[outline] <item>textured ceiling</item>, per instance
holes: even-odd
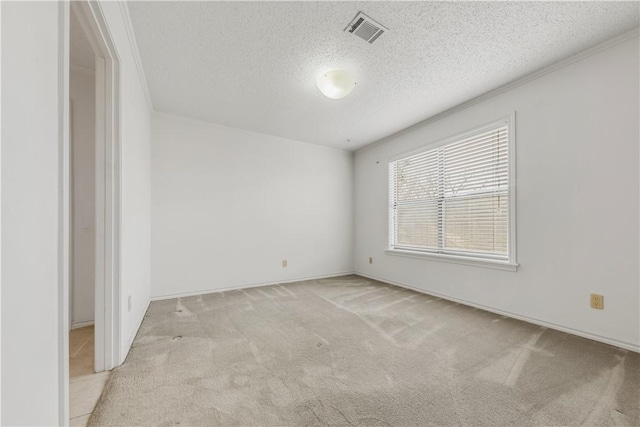
[[[380,139],[513,80],[639,26],[639,2],[346,2],[129,2],[129,8],[154,109],[272,135],[353,150]],[[347,98],[336,100],[325,98],[316,87],[317,75],[332,69],[346,69],[356,74],[357,86]],[[390,29],[372,45],[343,30],[360,9]]]
[[[79,22],[74,13],[71,13],[70,26],[70,63],[84,67],[94,69],[95,67],[95,55],[88,39],[82,29]]]

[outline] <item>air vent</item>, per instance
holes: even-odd
[[[372,43],[380,37],[384,32],[388,31],[388,29],[368,16],[361,12],[359,12],[353,20],[349,24],[344,31],[348,31],[357,36],[370,43]]]

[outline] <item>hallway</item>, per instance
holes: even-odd
[[[86,426],[91,415],[102,393],[109,376],[109,371],[94,374],[94,326],[88,326],[70,331],[69,342],[69,370],[70,374],[69,387],[70,406],[69,410],[70,426]]]

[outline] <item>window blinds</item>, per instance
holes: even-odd
[[[390,202],[391,248],[414,251],[428,252],[504,260],[508,260],[509,200],[508,126],[502,125],[431,149],[390,162]]]

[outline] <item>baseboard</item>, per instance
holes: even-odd
[[[157,301],[178,298],[202,295],[236,290],[281,284],[297,282],[300,281],[338,277],[347,275],[358,274],[353,271],[349,271],[347,272],[335,273],[326,275],[318,276],[289,279],[282,281],[278,281],[258,283],[235,286],[216,289],[213,289],[182,293],[164,295],[151,297],[151,301]]]
[[[632,39],[639,36],[639,29],[636,28],[632,30],[590,48],[584,50],[574,55],[544,67],[501,86],[432,116],[420,122],[399,131],[358,149],[356,153],[363,152],[374,148],[416,129],[438,121],[487,100],[539,78],[559,70],[572,64]]]
[[[71,329],[72,330],[78,329],[81,328],[88,326],[94,325],[94,320],[88,320],[90,321],[72,322]]]
[[[142,316],[139,318],[135,328],[132,331],[126,342],[124,347],[121,352],[121,359],[120,364],[124,363],[128,355],[134,340],[140,328],[148,310],[152,300],[149,300],[145,309],[142,313]]]
[[[567,333],[589,339],[635,352],[640,353],[640,346],[636,344],[618,340],[560,325],[534,318],[517,314],[464,300],[436,292],[424,290],[407,284],[359,272],[355,272],[354,274],[367,278],[394,285],[428,295],[437,297],[494,313],[515,319]]]

